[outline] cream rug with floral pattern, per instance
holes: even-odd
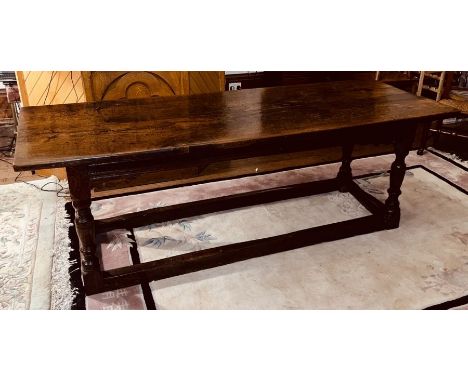
[[[55,229],[57,210],[63,210],[63,203],[57,208],[57,178],[52,177],[42,180],[28,182],[31,184],[17,183],[0,186],[0,309],[49,309],[51,305],[51,281],[53,264],[54,244],[56,242]],[[61,276],[68,290],[70,290],[70,284],[66,273],[62,271]],[[40,191],[41,186],[47,191]],[[58,271],[55,278],[59,277]],[[60,215],[64,220],[64,214]]]

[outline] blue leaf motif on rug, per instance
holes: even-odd
[[[205,232],[207,231],[203,231],[195,235],[195,238],[200,241],[204,242],[206,241],[215,240],[215,237],[208,233]]]
[[[186,219],[181,219],[183,220],[178,221],[178,225],[183,228],[184,231],[190,231],[191,229],[191,223],[190,221]]]
[[[147,240],[143,243],[143,246],[154,247],[159,248],[163,246],[169,242],[173,242],[171,243],[177,242],[177,240],[169,236],[161,236],[159,237],[151,238]]]

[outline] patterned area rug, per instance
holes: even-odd
[[[408,169],[401,196],[402,220],[399,229],[374,233],[276,254],[150,283],[91,296],[84,298],[77,264],[72,270],[72,284],[79,290],[72,308],[104,309],[415,309],[443,306],[447,308],[464,304],[468,290],[468,204],[468,172],[464,166],[429,152],[421,157],[412,152],[407,159]],[[99,237],[98,242],[104,268],[109,269],[171,256],[195,250],[284,233],[300,229],[366,215],[367,211],[349,194],[333,192],[325,194],[261,205],[128,230],[115,230]],[[329,178],[336,174],[339,164],[329,164],[295,170],[117,198],[93,202],[92,209],[97,219],[128,212],[252,190]],[[353,173],[361,186],[381,200],[386,199],[388,184],[387,171],[393,159],[392,154],[378,157],[361,159],[353,161]],[[71,258],[77,260],[77,240],[74,230],[69,230],[72,245]],[[69,214],[74,214],[71,206],[67,205]],[[68,308],[57,304],[56,308]]]
[[[55,272],[55,284],[62,287],[60,293],[52,296],[51,287],[52,269],[54,265],[54,253],[63,253],[68,249],[59,250],[53,247],[57,240],[55,232],[56,219],[57,215],[62,222],[66,222],[63,210],[64,202],[57,197],[57,178],[51,177],[46,179],[29,182],[32,184],[18,183],[0,186],[0,309],[50,309],[52,299],[67,295],[68,299],[72,299],[71,289],[67,267]],[[67,231],[69,227],[62,226],[62,234]],[[49,191],[40,191],[41,188]],[[64,239],[68,240],[67,234]]]

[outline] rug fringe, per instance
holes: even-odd
[[[69,228],[72,224],[70,218],[66,212],[65,207],[67,200],[63,198],[58,198],[57,203],[57,208],[55,228],[55,238],[52,267],[51,286],[51,309],[56,310],[67,310],[71,309],[74,300],[78,292],[78,288],[72,288],[69,273],[69,268],[73,265],[77,264],[77,260],[70,260],[69,256],[71,249],[71,244],[68,233]],[[65,187],[68,184],[64,183]]]

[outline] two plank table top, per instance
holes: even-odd
[[[386,123],[446,118],[454,115],[455,109],[413,95],[388,85],[376,82],[343,81],[307,85],[245,90],[234,92],[115,101],[105,101],[101,103],[81,103],[23,108],[21,112],[18,142],[14,166],[17,171],[109,162],[109,158],[131,158],[159,153],[170,153],[185,154],[195,149],[210,147],[231,148],[247,142],[272,140],[276,137],[294,136],[299,137],[309,136],[319,132],[362,126],[377,128]]]
[[[342,81],[209,94],[33,107],[21,109],[14,166],[16,171],[66,167],[72,201],[75,211],[75,225],[80,242],[82,274],[87,294],[91,294],[173,276],[317,243],[385,229],[397,228],[400,220],[399,195],[405,172],[405,160],[418,125],[459,115],[457,110],[414,95],[382,83],[370,81]],[[103,270],[96,252],[95,233],[112,229],[132,227],[179,218],[325,192],[334,190],[351,193],[371,212],[370,216],[289,233],[283,235],[208,249],[169,258],[112,270]],[[343,146],[342,166],[335,179],[228,196],[137,212],[95,222],[90,209],[92,188],[109,178],[149,171],[154,168],[182,168],[197,163],[290,152],[335,145]],[[396,159],[391,168],[389,195],[385,205],[362,190],[352,180],[351,165],[353,144],[362,143],[394,142]]]

